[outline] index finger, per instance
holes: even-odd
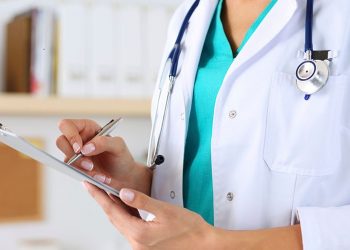
[[[81,149],[83,145],[83,140],[86,140],[95,135],[96,133],[100,128],[100,126],[96,123],[94,121],[82,119],[81,120],[75,119],[76,120],[70,119],[65,119],[60,122],[58,127],[63,134],[71,145],[76,153],[78,153]]]

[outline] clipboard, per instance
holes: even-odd
[[[103,190],[107,193],[119,197],[119,191],[103,183],[96,180],[82,171],[74,167],[69,165],[35,146],[21,137],[12,132],[0,124],[0,141],[6,145],[27,156],[41,163],[45,166],[50,167],[79,181],[86,181],[98,187]]]

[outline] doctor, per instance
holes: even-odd
[[[316,0],[312,10],[306,8],[306,0],[200,0],[186,0],[176,12],[170,24],[163,65],[171,53],[186,15],[194,8],[184,35],[181,39],[181,52],[176,73],[176,78],[161,126],[157,126],[157,107],[162,96],[160,79],[154,99],[152,119],[160,137],[156,154],[162,156],[154,170],[134,161],[123,140],[117,137],[101,137],[87,141],[100,128],[95,122],[87,120],[63,120],[59,126],[63,134],[57,141],[58,146],[68,157],[80,151],[86,156],[76,164],[96,178],[116,188],[121,188],[121,200],[113,198],[92,185],[85,184],[90,193],[102,207],[115,227],[128,239],[134,249],[303,249],[309,250],[332,249],[350,249],[350,23],[349,18],[350,4],[349,0]],[[148,211],[156,217],[151,221],[142,221],[135,209]],[[323,72],[318,63],[325,62]],[[314,20],[306,18],[309,11]],[[310,24],[313,32],[310,38]]]

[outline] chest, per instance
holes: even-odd
[[[249,29],[268,5],[270,2],[270,0],[245,1],[233,0],[224,0],[222,4],[222,11],[221,16],[225,32],[230,42],[231,47],[233,51],[237,50],[237,49],[241,44],[243,40]]]

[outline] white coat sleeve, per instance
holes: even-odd
[[[350,249],[350,205],[346,206],[326,208],[312,207],[301,207],[297,209],[298,218],[300,222],[302,232],[303,250],[337,250]]]

